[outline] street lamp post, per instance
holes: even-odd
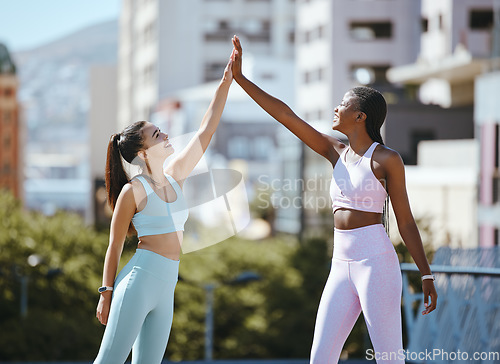
[[[214,289],[220,284],[211,283],[203,285],[206,295],[206,305],[205,328],[205,350],[204,361],[213,361],[213,353],[214,321],[213,316],[214,318],[213,302],[214,304]],[[224,284],[231,285],[235,285],[246,284],[255,281],[261,280],[261,276],[254,272],[247,271],[240,273],[235,279],[228,281],[222,283]]]
[[[213,358],[213,308],[214,292],[215,284],[205,284],[204,287],[206,295],[206,305],[205,328],[205,361],[211,361]]]

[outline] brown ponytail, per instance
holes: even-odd
[[[113,211],[116,204],[117,199],[124,185],[128,182],[128,178],[124,170],[121,159],[119,147],[118,145],[121,135],[118,133],[111,136],[108,146],[107,155],[105,179],[106,189],[108,202]]]
[[[110,207],[114,210],[118,197],[123,187],[129,180],[122,164],[122,158],[129,163],[132,163],[140,150],[144,147],[142,128],[146,123],[145,121],[139,121],[124,129],[121,133],[113,134],[110,139],[108,146],[105,175],[105,179],[107,198]],[[129,233],[134,232],[132,225],[129,229]]]

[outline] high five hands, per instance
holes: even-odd
[[[239,38],[235,35],[232,39],[233,47],[233,51],[232,55],[233,59],[232,66],[232,73],[235,80],[237,81],[243,76],[242,73],[242,49],[241,44]]]

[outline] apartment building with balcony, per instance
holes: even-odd
[[[421,51],[416,61],[407,65],[396,67],[388,71],[388,77],[391,81],[404,84],[415,90],[418,97],[423,103],[439,105],[444,110],[450,111],[446,119],[439,120],[440,125],[450,130],[459,130],[461,125],[454,116],[467,116],[467,123],[473,131],[470,140],[477,147],[470,165],[471,157],[463,154],[460,166],[462,170],[469,164],[468,178],[453,179],[449,161],[447,166],[442,164],[440,174],[449,176],[441,182],[443,189],[456,184],[469,185],[464,192],[447,201],[455,207],[450,207],[442,213],[455,213],[454,221],[462,221],[450,230],[451,235],[466,231],[469,238],[463,246],[491,246],[498,245],[500,239],[499,180],[499,117],[497,96],[500,89],[498,71],[500,67],[500,2],[493,0],[467,0],[445,1],[422,0],[422,24]],[[427,198],[422,194],[420,199],[423,204],[429,204],[446,196]],[[443,160],[444,151],[438,155],[434,155],[434,159]],[[452,154],[456,157],[466,149],[462,148]],[[437,174],[428,174],[428,184]],[[464,147],[471,142],[464,141]],[[471,197],[475,197],[470,205]]]
[[[118,76],[118,123],[120,129],[136,120],[148,119],[160,101],[178,90],[199,85],[220,78],[232,49],[231,40],[232,34],[238,34],[245,45],[245,53],[289,59],[293,57],[294,35],[295,1],[287,0],[192,0],[188,1],[174,0],[123,0],[120,18],[120,30]]]

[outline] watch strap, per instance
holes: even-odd
[[[103,286],[98,288],[98,292],[101,293],[108,291],[113,291],[113,287],[109,286]]]
[[[433,282],[435,279],[434,275],[430,274],[431,275],[425,275],[421,277],[422,281],[428,279],[432,280]]]

